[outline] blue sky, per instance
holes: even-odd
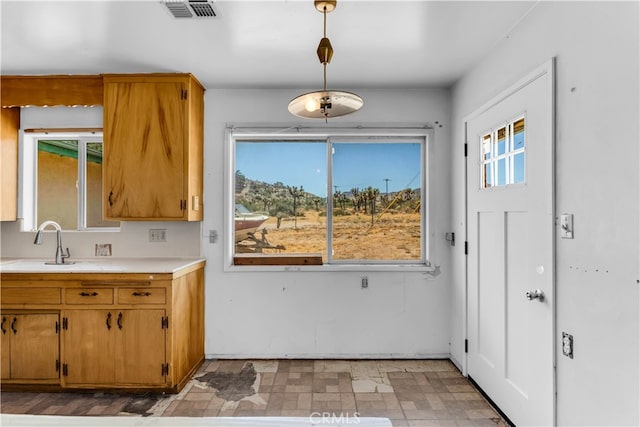
[[[382,194],[386,191],[384,178],[388,178],[388,188],[391,193],[406,188],[418,188],[420,184],[420,143],[334,143],[333,170],[334,174],[333,185],[340,191],[346,192],[355,187],[364,188],[370,186],[379,189]],[[246,178],[270,183],[281,182],[287,185],[299,187],[303,186],[304,190],[321,197],[326,197],[327,174],[326,143],[322,142],[272,142],[266,143],[240,142],[236,143],[236,162],[235,169],[241,171]]]

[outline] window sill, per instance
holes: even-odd
[[[234,266],[299,266],[316,265],[321,266],[323,263],[321,254],[240,254],[235,254],[233,261]]]
[[[439,266],[433,266],[422,264],[326,264],[322,264],[321,259],[319,264],[304,264],[301,262],[298,264],[271,264],[255,262],[243,264],[227,264],[224,271],[229,272],[384,272],[421,273],[436,276],[440,274]],[[250,256],[255,259],[255,254]],[[309,257],[301,257],[303,260]]]

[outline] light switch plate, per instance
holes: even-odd
[[[560,215],[560,219],[559,223],[560,227],[560,237],[564,239],[573,239],[573,214],[564,213]]]

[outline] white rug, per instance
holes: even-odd
[[[138,417],[116,416],[97,417],[89,416],[61,416],[0,414],[0,426],[5,427],[120,427],[156,426],[161,427],[281,427],[313,427],[317,426],[338,427],[348,427],[352,426],[367,427],[392,427],[390,420],[386,418],[356,417],[338,417],[331,415],[314,414],[309,417]]]

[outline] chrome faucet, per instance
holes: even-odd
[[[68,247],[65,255],[62,246],[62,239],[61,234],[62,230],[59,224],[53,221],[45,221],[38,227],[34,242],[37,246],[42,244],[43,235],[43,231],[47,226],[51,225],[56,229],[57,239],[57,244],[56,249],[55,260],[50,262],[46,262],[45,264],[51,264],[55,265],[66,264],[75,264],[72,262],[65,262],[66,258],[70,257],[70,253]]]

